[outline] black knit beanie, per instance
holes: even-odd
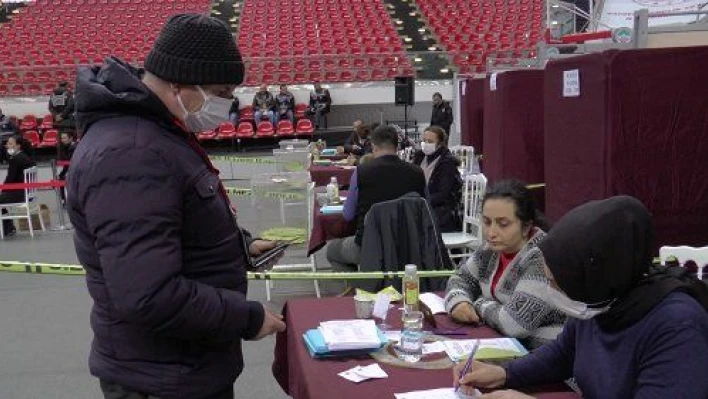
[[[244,78],[244,67],[240,52],[228,27],[224,22],[203,14],[179,14],[171,17],[161,31],[148,55],[144,65],[145,70],[168,82],[174,83],[200,85],[209,84],[241,84]]]

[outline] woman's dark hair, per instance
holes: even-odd
[[[536,207],[530,190],[522,182],[512,179],[499,181],[486,190],[482,204],[491,199],[506,199],[513,202],[516,209],[515,214],[521,221],[525,225],[531,224],[545,231],[549,230],[551,226],[544,216]]]
[[[19,135],[15,135],[11,137],[7,140],[12,139],[16,142],[15,143],[19,145],[22,152],[29,156],[30,155],[32,151],[32,147],[29,141],[23,138],[23,137]]]
[[[434,125],[432,125],[425,128],[424,133],[429,131],[437,135],[438,142],[442,144],[442,146],[447,146],[447,144],[448,136],[446,132],[442,127]]]

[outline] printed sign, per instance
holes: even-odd
[[[579,69],[564,71],[563,80],[563,97],[580,97],[580,86]]]

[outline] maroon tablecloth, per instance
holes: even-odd
[[[312,181],[315,182],[315,186],[325,186],[329,183],[332,176],[335,176],[340,186],[349,186],[351,176],[356,168],[345,168],[333,165],[331,166],[310,165],[310,173]]]
[[[386,364],[380,364],[390,378],[355,384],[339,377],[338,373],[358,365],[366,366],[376,362],[368,356],[356,358],[317,360],[310,356],[303,342],[303,333],[309,329],[316,328],[321,321],[336,319],[355,318],[353,298],[349,297],[338,298],[289,300],[283,311],[288,331],[277,335],[273,373],[276,379],[286,393],[295,399],[354,399],[369,398],[382,399],[393,398],[396,393],[450,386],[452,381],[451,370],[424,370],[400,368]],[[529,391],[537,398],[579,398],[573,393],[568,391],[563,384]],[[488,327],[465,327],[470,334],[459,338],[488,338],[499,337],[498,333]],[[436,319],[440,328],[457,327],[444,315],[438,315]],[[400,329],[400,311],[396,310],[388,318],[388,323]]]
[[[308,256],[313,254],[324,246],[329,239],[342,238],[354,235],[356,231],[356,222],[348,222],[344,219],[342,214],[337,214],[323,215],[319,210],[320,206],[317,203],[315,198],[315,209],[313,217],[312,229],[308,247]],[[339,195],[346,197],[348,191],[342,190]]]

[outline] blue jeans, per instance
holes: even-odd
[[[272,110],[268,110],[264,112],[261,110],[256,110],[254,114],[255,121],[256,125],[260,124],[261,121],[264,116],[268,118],[273,125],[276,125],[275,115],[273,111]]]
[[[294,123],[294,116],[293,111],[289,110],[285,113],[278,113],[278,120],[288,119],[291,123]]]
[[[232,124],[237,125],[240,119],[240,117],[239,113],[235,112],[233,112],[229,114],[229,120]]]

